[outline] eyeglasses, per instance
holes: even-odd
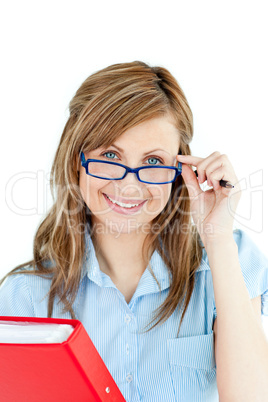
[[[181,162],[178,163],[178,167],[172,166],[146,166],[140,167],[133,169],[121,164],[115,162],[96,160],[98,159],[88,159],[86,160],[83,151],[80,155],[81,160],[81,164],[85,169],[87,174],[93,177],[106,180],[121,180],[126,177],[127,173],[135,173],[137,178],[141,182],[151,184],[165,184],[174,182],[181,173],[182,171],[182,166]]]

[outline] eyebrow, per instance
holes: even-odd
[[[171,155],[168,151],[161,149],[154,149],[152,150],[151,150],[147,152],[146,152],[142,155],[146,155],[156,151],[161,151],[166,153],[171,156]],[[113,144],[109,145],[113,147],[114,147],[120,151],[122,153],[124,153],[124,150],[121,148]]]

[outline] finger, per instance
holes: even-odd
[[[222,155],[217,151],[215,151],[207,157],[205,158],[197,164],[197,169],[199,178],[199,182],[202,183],[207,180],[208,176],[207,171],[208,173],[208,167],[213,165],[214,170],[215,169],[222,165],[221,164],[222,161],[220,159]],[[208,179],[208,184],[212,186],[212,184]]]
[[[183,163],[189,164],[196,167],[200,162],[204,160],[204,158],[197,157],[190,155],[177,155],[177,160]]]
[[[201,167],[205,167],[207,177],[214,171],[220,167],[232,168],[231,167],[231,165],[227,155],[223,154],[210,161],[206,164],[206,168],[204,165],[204,163],[200,164],[203,166]]]
[[[237,179],[235,175],[231,170],[232,169],[227,169],[226,166],[221,166],[209,174],[208,178],[211,182],[215,191],[221,189],[224,193],[228,194],[232,188],[228,188],[222,187],[220,185],[220,180],[224,180],[229,181],[234,184],[237,180]]]
[[[197,157],[190,155],[177,155],[176,157],[178,161],[182,163],[182,164],[186,164],[191,165],[196,167],[198,164],[204,160],[204,158]],[[200,182],[200,178],[198,176],[198,182]],[[195,179],[196,181],[196,178]],[[199,188],[200,190],[200,187]]]
[[[177,158],[180,162],[190,164],[193,166],[196,166],[198,173],[198,179],[199,183],[202,183],[207,180],[206,173],[206,167],[213,161],[218,158],[221,154],[217,151],[216,151],[212,153],[212,154],[205,158],[196,157],[191,155],[177,155]]]
[[[194,172],[191,167],[186,164],[183,164],[182,167],[182,176],[187,188],[189,195],[190,198],[194,198],[196,197],[203,192],[200,187],[198,181]]]
[[[218,188],[219,187],[216,181],[218,181],[222,179],[232,182],[236,179],[236,177],[231,164],[227,156],[228,155],[222,154],[207,165],[205,172],[205,175],[207,178],[208,183],[212,183],[212,184],[214,188]],[[217,172],[216,175],[213,175],[214,172]]]

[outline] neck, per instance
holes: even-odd
[[[116,281],[136,278],[138,280],[142,275],[148,263],[144,259],[142,253],[142,247],[146,236],[143,234],[134,232],[128,233],[122,233],[118,234],[106,233],[102,231],[104,233],[92,233],[92,239],[95,249],[96,254],[101,270],[110,276],[112,280],[116,280]]]

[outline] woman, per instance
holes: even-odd
[[[268,347],[261,321],[261,313],[268,315],[268,261],[247,235],[241,230],[233,231],[233,215],[240,199],[240,190],[237,177],[227,156],[216,152],[205,158],[192,156],[189,145],[193,135],[192,113],[183,92],[174,77],[165,68],[148,66],[140,61],[110,66],[88,77],[78,90],[70,103],[70,115],[63,132],[55,157],[51,174],[51,188],[55,193],[53,206],[39,227],[34,240],[34,259],[14,269],[3,283],[0,292],[0,315],[76,318],[82,322],[127,401],[205,401],[228,400],[243,401],[264,400],[268,395]],[[235,187],[225,188],[220,185],[221,179],[230,181]],[[204,192],[198,185],[206,181],[212,188]],[[198,180],[191,167],[197,168]]]

